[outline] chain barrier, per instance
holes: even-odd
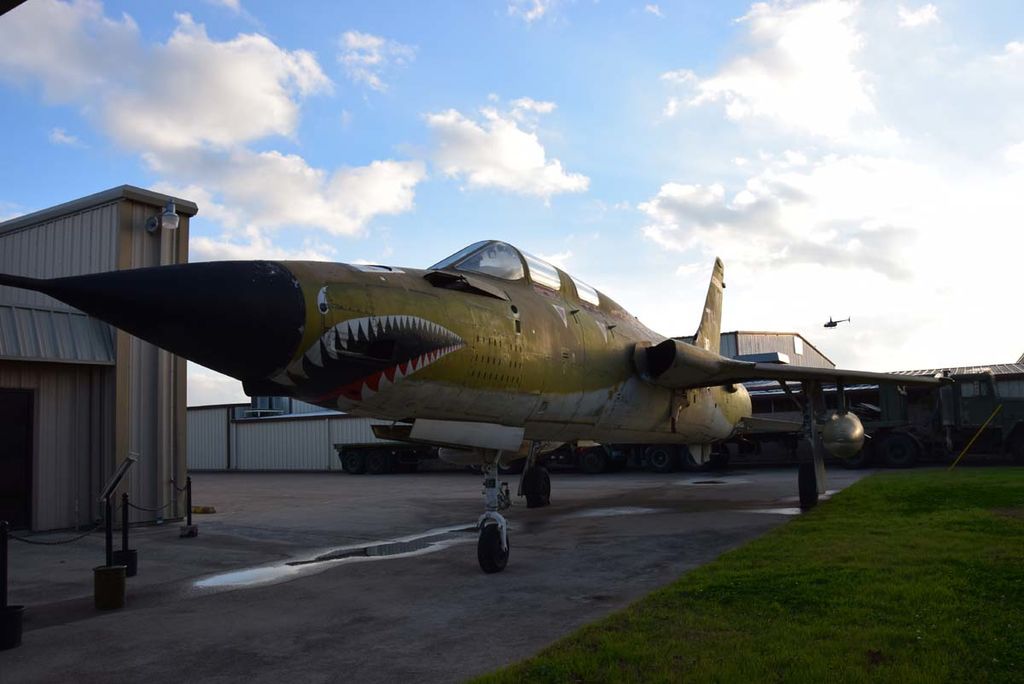
[[[186,491],[188,487],[187,482],[186,485],[181,487],[178,487],[175,480],[171,479],[170,482],[177,493],[181,493]]]
[[[169,502],[163,506],[158,508],[151,508],[139,506],[128,502],[127,504],[129,508],[139,511],[153,513],[158,513],[162,512],[171,506],[174,502]]]
[[[21,542],[35,545],[52,546],[61,545],[75,542],[80,540],[99,529],[103,524],[101,521],[91,528],[80,534],[71,538],[60,540],[42,540],[23,537],[11,533],[7,534],[9,538]]]

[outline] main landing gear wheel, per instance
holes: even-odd
[[[798,484],[800,508],[804,510],[810,509],[817,505],[818,501],[818,494],[815,465],[813,461],[805,461],[799,463],[798,478]]]
[[[550,505],[550,493],[551,489],[550,476],[548,470],[544,467],[539,465],[535,465],[526,472],[522,485],[523,489],[523,493],[527,502],[527,508],[536,508]]]
[[[488,522],[484,524],[479,535],[477,552],[479,565],[484,572],[490,574],[502,571],[507,566],[510,550],[509,534],[506,530],[504,546],[503,544],[501,530],[498,524]]]

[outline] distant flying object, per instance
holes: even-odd
[[[837,320],[833,320],[830,316],[829,322],[825,323],[823,327],[828,328],[836,328],[840,323],[845,322],[850,322],[851,318]]]
[[[865,438],[858,418],[846,410],[844,384],[851,381],[934,384],[939,380],[866,372],[747,362],[719,356],[724,267],[716,258],[694,344],[654,333],[607,296],[547,263],[500,241],[482,241],[467,247],[427,269],[312,262],[239,261],[184,264],[44,280],[0,274],[0,284],[41,291],[169,351],[242,381],[248,395],[286,395],[353,414],[393,420],[377,430],[381,436],[436,445],[445,460],[480,465],[484,473],[485,511],[479,520],[478,561],[486,573],[503,570],[509,555],[508,525],[500,512],[512,504],[507,487],[498,486],[498,464],[527,458],[519,489],[530,507],[549,503],[549,474],[537,461],[544,444],[590,440],[612,444],[670,443],[687,445],[696,460],[708,461],[713,443],[750,430],[804,431],[815,446],[813,460],[801,463],[798,478],[802,505],[813,506],[824,487],[823,450],[845,458],[858,452]],[[751,399],[740,381],[770,379],[803,383],[803,423],[751,418]],[[826,413],[819,385],[836,383],[838,410]]]

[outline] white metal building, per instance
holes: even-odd
[[[188,412],[188,466],[190,471],[221,471],[228,470],[251,471],[341,471],[341,465],[333,444],[385,443],[373,435],[371,425],[391,422],[347,415],[296,401],[288,414],[272,417],[249,418],[250,404],[189,407]]]
[[[138,506],[163,509],[162,518],[183,515],[184,497],[175,495],[172,481],[183,482],[186,468],[185,439],[185,361],[44,295],[0,286],[0,517],[10,518],[17,526],[46,531],[88,524],[97,518],[100,508],[96,498],[106,480],[131,451],[140,459],[129,478],[128,493]],[[178,230],[146,231],[146,221],[162,212],[169,197],[132,186],[123,186],[0,223],[0,272],[35,277],[56,277],[187,262],[188,255],[188,223],[198,208],[191,202],[175,199],[180,220]],[[138,514],[136,520],[152,519],[153,514]]]
[[[800,333],[788,332],[754,331],[734,331],[721,333],[719,354],[727,357],[747,360],[768,361],[823,368],[834,368],[835,364],[816,347],[805,339]],[[693,337],[687,336],[678,339],[692,343]]]

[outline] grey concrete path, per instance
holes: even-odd
[[[579,626],[622,607],[655,588],[782,523],[795,512],[795,469],[749,469],[709,475],[628,473],[601,475],[553,474],[553,506],[540,510],[512,509],[512,555],[506,572],[485,576],[477,567],[474,533],[454,532],[432,539],[408,541],[430,530],[473,524],[482,507],[479,476],[447,473],[371,476],[336,474],[201,474],[194,477],[194,503],[215,505],[218,514],[196,517],[201,533],[197,539],[178,539],[176,524],[133,530],[133,544],[140,552],[140,576],[129,580],[127,609],[101,614],[92,609],[92,566],[103,564],[102,537],[97,534],[68,546],[41,547],[12,543],[10,600],[28,606],[23,646],[0,654],[0,682],[282,682],[327,682],[458,681],[526,657]],[[403,538],[405,545],[384,547],[410,553],[370,558],[360,549]],[[828,486],[839,490],[867,473],[832,470]],[[341,559],[295,565],[328,554]]]

